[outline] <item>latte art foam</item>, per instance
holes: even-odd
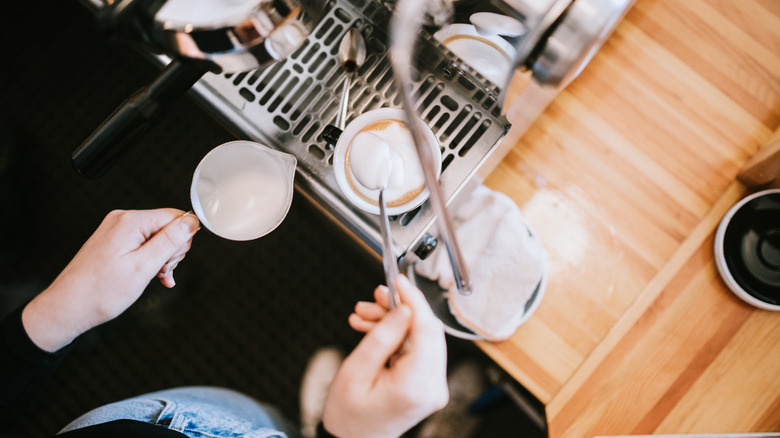
[[[356,158],[365,161],[359,162],[349,162],[352,158],[350,150],[355,142],[368,141],[372,140],[370,136],[376,136],[382,141],[386,142],[390,149],[392,168],[385,191],[386,203],[388,207],[401,206],[409,202],[423,191],[425,183],[422,167],[421,167],[412,135],[404,122],[395,119],[379,120],[362,128],[351,140],[346,151],[345,168],[347,180],[354,192],[367,201],[378,206],[378,190],[372,190],[363,186],[352,174],[351,167],[358,168],[365,166],[372,166],[373,157],[364,157],[360,155]]]

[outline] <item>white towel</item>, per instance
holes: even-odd
[[[504,194],[479,186],[472,193],[470,197],[454,211],[453,219],[456,236],[471,276],[473,292],[469,296],[458,293],[446,248],[442,244],[426,259],[417,263],[414,268],[418,274],[439,282],[442,288],[449,291],[448,303],[451,311],[460,323],[489,340],[502,340],[511,336],[523,321],[526,304],[543,277],[546,266],[544,250],[539,240],[531,234],[516,204]]]

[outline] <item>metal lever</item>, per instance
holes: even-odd
[[[412,59],[415,42],[421,25],[418,19],[425,14],[426,2],[418,0],[400,0],[396,6],[396,11],[392,18],[390,32],[392,42],[390,46],[390,57],[396,83],[401,95],[403,106],[421,163],[426,183],[430,193],[430,204],[434,213],[438,218],[441,237],[445,244],[451,263],[457,288],[461,294],[468,295],[473,291],[470,276],[455,235],[454,230],[436,174],[434,164],[434,158],[429,148],[426,147],[424,132],[420,124],[424,122],[417,116],[411,89],[408,85],[412,83]]]

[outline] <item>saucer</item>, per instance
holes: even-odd
[[[763,191],[750,195],[736,204],[726,213],[717,230],[715,240],[715,258],[719,273],[730,290],[747,303],[766,310],[780,310],[780,188]]]

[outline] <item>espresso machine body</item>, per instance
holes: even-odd
[[[394,77],[390,54],[393,41],[389,26],[402,2],[373,0],[338,0],[302,2],[291,0],[257,1],[247,8],[249,19],[227,21],[211,25],[158,18],[168,5],[176,13],[173,2],[193,0],[118,0],[110,9],[100,0],[86,0],[96,7],[108,26],[159,54],[153,58],[169,71],[184,68],[186,80],[177,82],[176,93],[158,92],[166,87],[153,84],[148,88],[167,99],[189,90],[218,119],[240,136],[295,155],[298,161],[296,184],[300,192],[313,199],[356,236],[380,253],[379,219],[354,208],[339,191],[332,169],[333,149],[322,132],[336,120],[342,86],[351,76],[340,67],[337,56],[339,42],[352,27],[360,31],[367,44],[367,59],[351,80],[348,120],[377,107],[402,107],[401,87],[412,90],[414,111],[430,126],[441,144],[443,169],[438,183],[444,200],[451,204],[479,176],[490,171],[512,146],[501,142],[512,125],[522,132],[535,120],[553,97],[579,73],[632,4],[632,0],[434,0],[425,3],[425,22],[415,25],[414,70],[409,82],[399,85]],[[492,81],[467,59],[459,58],[436,33],[455,23],[473,27],[479,35],[500,39],[511,61],[506,75]],[[423,258],[437,245],[437,236],[429,232],[436,216],[428,203],[392,219],[395,253],[404,258]],[[100,141],[110,143],[118,138],[123,142],[106,160],[82,160],[90,139],[74,155],[74,163],[86,176],[100,176],[128,145],[126,138],[145,131],[146,125],[129,136],[115,133]],[[528,77],[526,88],[512,102],[504,102],[511,77],[519,75]],[[139,9],[116,11],[123,3]],[[111,131],[102,127],[92,136],[100,138],[101,131]],[[271,37],[273,29],[282,29],[276,37]]]

